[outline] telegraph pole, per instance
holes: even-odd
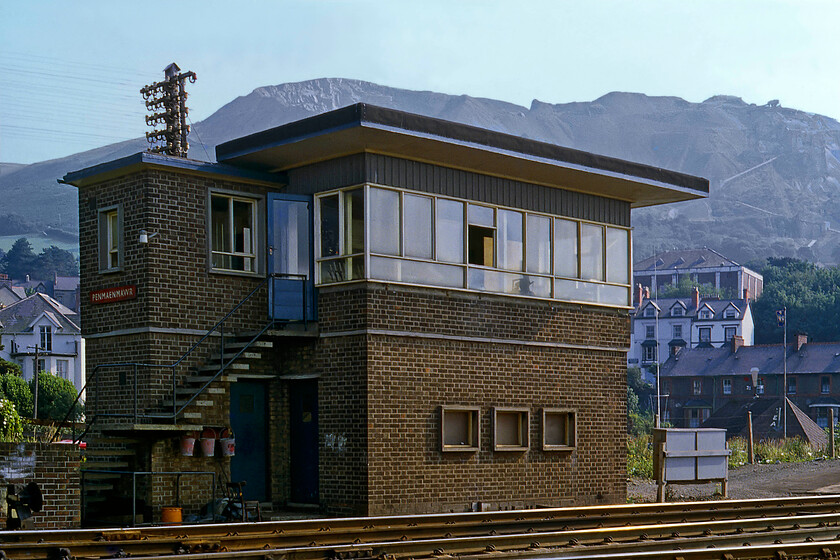
[[[783,396],[783,436],[786,440],[786,421],[787,399],[787,384],[786,380],[787,372],[787,337],[786,314],[786,306],[781,310],[776,311],[777,319],[779,326],[783,328],[783,386],[782,390]]]
[[[157,111],[145,117],[146,124],[153,127],[163,124],[164,128],[160,130],[156,129],[145,134],[150,146],[149,151],[177,157],[187,157],[189,146],[187,139],[190,129],[187,123],[188,108],[186,106],[187,93],[185,89],[185,80],[195,83],[196,77],[194,72],[188,72],[180,73],[180,68],[174,62],[164,69],[165,77],[163,81],[144,86],[140,91],[144,98],[147,109],[151,111]]]
[[[33,419],[38,420],[38,407],[39,385],[39,375],[40,371],[39,362],[40,355],[39,352],[41,347],[37,345],[35,346],[29,346],[30,349],[34,349],[34,364],[33,368],[35,385],[34,392],[34,398]]]

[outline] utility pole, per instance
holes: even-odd
[[[163,124],[165,129],[146,132],[146,138],[150,145],[149,151],[183,158],[187,157],[189,146],[187,139],[190,129],[187,123],[188,108],[186,106],[187,93],[185,89],[185,81],[189,79],[190,83],[194,83],[196,79],[195,72],[180,73],[180,68],[173,62],[164,69],[165,77],[163,81],[144,86],[140,91],[144,98],[147,109],[151,111],[157,111],[145,117],[146,124],[153,127]],[[163,146],[159,144],[165,142]]]
[[[779,326],[783,328],[783,386],[782,390],[783,402],[783,436],[786,440],[786,421],[787,399],[787,391],[788,391],[786,379],[787,373],[787,334],[786,311],[786,306],[781,310],[776,311],[777,319]]]
[[[38,407],[39,385],[39,377],[40,369],[39,365],[40,351],[40,346],[36,345],[34,346],[29,346],[30,349],[34,349],[34,359],[33,372],[35,384],[34,394],[34,398],[33,419],[38,420]]]

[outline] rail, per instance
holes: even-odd
[[[126,530],[29,531],[0,534],[0,550],[8,559],[27,558],[38,560],[57,557],[57,550],[67,550],[65,557],[114,557],[118,555],[139,558],[227,558],[233,552],[237,558],[284,558],[289,560],[386,559],[457,557],[461,560],[485,560],[489,558],[543,559],[552,558],[786,558],[778,553],[795,549],[800,556],[840,553],[840,495],[766,500],[646,504],[450,514],[194,525],[187,527],[148,527]],[[768,556],[750,554],[774,551]]]

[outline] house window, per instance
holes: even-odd
[[[529,413],[527,409],[493,408],[493,439],[494,451],[520,451],[527,450],[529,443]]]
[[[688,428],[695,428],[700,427],[703,422],[710,416],[710,409],[699,409],[693,408],[688,410]]]
[[[655,308],[651,305],[649,305],[649,306],[645,308],[644,315],[644,317],[654,317],[655,315]]]
[[[699,312],[699,318],[702,319],[712,319],[713,317],[713,312],[708,309],[704,309]]]
[[[122,209],[120,205],[99,210],[98,220],[99,238],[99,272],[112,272],[121,270],[123,255],[123,242]]]
[[[672,326],[672,330],[673,338],[676,339],[681,339],[683,335],[682,328],[683,326],[680,324],[676,324]]]
[[[646,339],[654,339],[655,337],[655,326],[653,325],[648,325],[645,327],[646,333]]]
[[[699,343],[711,343],[711,327],[703,327],[699,329]]]
[[[256,243],[257,225],[257,200],[225,194],[211,193],[210,208],[211,264],[213,270],[231,271],[252,273],[257,271]]]
[[[828,416],[829,414],[827,408],[820,407],[816,409],[816,422],[819,427],[824,429],[829,427],[829,420]]]
[[[829,394],[830,392],[830,377],[828,376],[822,376],[821,379],[821,394]]]
[[[697,396],[701,395],[702,391],[702,380],[700,379],[694,379],[692,383],[692,395]]]
[[[37,362],[37,372],[34,373],[37,373],[43,372],[47,371],[46,360],[44,359],[39,359]]]
[[[735,309],[731,307],[725,311],[724,316],[725,318],[730,319],[737,318],[738,314],[736,309]]]
[[[790,375],[787,379],[787,385],[788,383],[787,392],[788,394],[795,395],[797,391],[797,379],[794,377],[790,377]]]
[[[738,327],[725,327],[724,330],[724,338],[726,342],[730,341],[736,336],[737,328]]]
[[[69,360],[56,360],[56,375],[61,378],[68,379]]]
[[[548,451],[556,451],[571,450],[576,447],[576,412],[572,410],[554,409],[548,408],[542,410],[542,449]]]
[[[722,381],[722,391],[724,395],[730,395],[732,392],[732,380],[729,378],[724,378]]]
[[[684,310],[681,306],[677,305],[677,306],[673,307],[671,311],[671,315],[674,316],[683,316],[684,314]]]
[[[48,325],[41,325],[40,328],[40,335],[39,346],[40,350],[48,352],[52,352],[52,326]]]
[[[643,347],[643,359],[642,357],[643,362],[656,362],[656,355],[657,345],[652,345]]]
[[[760,395],[764,393],[765,387],[763,378],[758,377],[756,387],[756,394]]]
[[[442,451],[477,451],[479,447],[479,407],[443,406],[441,410],[441,431]]]

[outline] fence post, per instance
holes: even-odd
[[[835,412],[834,408],[829,408],[829,455],[831,459],[835,459]]]
[[[751,411],[748,411],[748,461],[750,464],[754,464],[754,453],[753,436],[752,415]]]

